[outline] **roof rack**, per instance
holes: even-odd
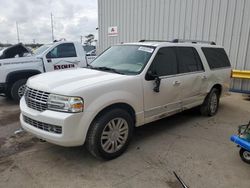
[[[153,40],[141,39],[143,40],[139,40],[139,42],[170,42],[172,41],[162,40]]]
[[[175,39],[171,41],[174,43],[189,42],[196,44],[199,43],[204,43],[214,45],[215,45],[217,44],[213,41],[207,41],[197,40],[193,40],[179,39]]]

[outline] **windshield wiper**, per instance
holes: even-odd
[[[90,65],[88,67],[92,69],[104,71],[110,71],[111,72],[121,74],[125,74],[121,72],[116,69],[103,66],[101,67],[94,67]]]

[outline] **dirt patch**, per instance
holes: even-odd
[[[20,110],[16,110],[14,111],[2,111],[0,114],[0,126],[5,126],[12,123],[20,121],[19,120]]]
[[[0,173],[3,172],[10,167],[11,167],[14,161],[12,159],[8,158],[6,159],[0,159]]]
[[[171,188],[182,188],[182,186],[179,181],[175,180],[176,181],[166,181],[167,185]]]
[[[0,137],[0,147],[1,149],[2,145],[4,145],[6,141],[6,138],[4,138]]]
[[[0,160],[1,160],[15,154],[23,151],[31,147],[40,140],[30,135],[26,132],[24,132],[17,135],[12,136],[2,142],[2,144],[0,148]]]

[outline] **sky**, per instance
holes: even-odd
[[[51,21],[50,17],[52,12],[53,17],[54,33],[55,39],[65,38],[67,40],[80,41],[80,36],[85,36],[91,33],[97,37],[98,18],[97,7],[97,0],[27,0],[0,0],[0,43],[17,43],[17,38],[16,21],[18,24],[20,41],[24,43],[47,43],[52,41],[51,30]]]

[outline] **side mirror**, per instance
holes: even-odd
[[[157,77],[159,76],[154,72],[151,70],[149,70],[146,75],[146,80],[155,80],[156,76]]]
[[[153,73],[150,69],[146,75],[146,79],[149,80],[154,80],[154,86],[153,90],[158,93],[160,90],[161,78],[155,73]]]

